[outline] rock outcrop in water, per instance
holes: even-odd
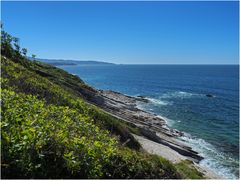
[[[214,97],[214,96],[210,94],[206,94],[207,97]]]

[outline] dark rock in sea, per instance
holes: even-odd
[[[170,129],[170,130],[173,134],[174,135],[177,137],[180,137],[184,135],[184,133],[176,129]]]
[[[136,96],[140,98],[145,98],[145,96],[140,95]]]
[[[140,95],[134,98],[139,101],[141,101],[147,103],[149,102],[148,98],[147,100],[145,96],[140,96]]]
[[[214,96],[210,94],[206,94],[207,97],[212,97]]]

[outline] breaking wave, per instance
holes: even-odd
[[[153,98],[145,98],[148,100],[152,103],[156,105],[163,105],[163,106],[167,105],[171,105],[173,103],[159,99]]]
[[[221,152],[217,149],[213,145],[202,139],[191,136],[190,134],[184,133],[184,136],[179,139],[189,146],[194,150],[198,152],[204,158],[199,165],[208,169],[212,171],[216,174],[224,178],[233,179],[238,179],[239,174],[238,169],[233,167],[239,167],[238,160],[231,157],[227,154],[223,152]],[[159,114],[162,114],[158,110],[154,109],[154,105],[156,107],[174,105],[175,100],[179,99],[196,98],[204,98],[207,96],[204,94],[193,93],[181,91],[176,91],[172,92],[168,92],[161,95],[157,97],[146,97],[150,102],[139,106],[139,108],[148,111],[152,112],[157,113],[160,118],[165,120],[168,127],[172,127],[177,123],[181,123],[181,120],[173,120]]]
[[[176,91],[174,92],[170,92],[163,94],[160,98],[168,99],[169,98],[187,98],[198,97],[202,97],[205,95],[203,94],[193,93],[181,91]]]
[[[205,158],[201,161],[200,162],[200,166],[206,167],[207,168],[212,171],[216,174],[221,176],[222,177],[232,179],[237,179],[239,178],[234,175],[237,171],[238,173],[238,169],[232,169],[230,168],[232,163],[236,163],[237,165],[238,161],[237,160],[230,157],[227,154],[220,152],[211,144],[202,139],[193,137],[189,134],[183,133],[186,135],[179,138],[186,144],[193,148],[193,150],[197,151],[200,155],[204,157]]]
[[[146,97],[146,99],[150,101],[153,105],[161,106],[172,105],[173,103],[173,101],[170,101],[177,98],[183,99],[186,98],[190,98],[195,97],[193,98],[199,97],[203,97],[206,95],[202,94],[192,93],[180,91],[174,91],[176,92],[171,92],[165,93],[160,96],[156,97],[152,98],[154,97]]]

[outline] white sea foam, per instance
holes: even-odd
[[[146,108],[146,104],[141,102],[136,102],[136,107],[139,109],[143,110],[147,110]],[[147,109],[149,110],[151,110],[151,109]]]
[[[181,91],[176,91],[174,92],[169,92],[162,95],[161,98],[167,99],[168,98],[187,98],[196,97],[205,96],[202,94],[193,93]]]
[[[156,116],[162,119],[166,122],[167,126],[172,126],[175,122],[175,121],[166,117],[159,115]]]
[[[167,101],[167,99],[178,98],[183,98],[181,99],[186,98],[196,97],[205,96],[202,94],[192,93],[181,91],[177,91],[173,92],[170,92],[163,94],[160,96],[156,98],[148,97],[145,98],[150,101],[153,105],[164,106],[168,105],[172,105],[174,103],[171,101]]]
[[[229,157],[225,154],[220,152],[212,145],[204,140],[199,138],[195,138],[191,137],[191,135],[184,133],[185,136],[181,137],[180,139],[184,141],[185,143],[186,144],[193,148],[193,150],[197,151],[200,155],[204,157],[204,159],[200,162],[200,166],[206,167],[222,177],[232,179],[237,179],[237,177],[232,173],[230,168],[226,166],[226,162],[233,161],[237,161]]]
[[[197,151],[200,155],[204,157],[204,159],[200,162],[200,166],[206,167],[222,177],[232,179],[237,179],[237,178],[232,171],[231,167],[232,163],[238,163],[237,160],[227,156],[227,154],[221,152],[213,146],[213,145],[202,139],[193,137],[190,134],[184,133],[184,136],[180,138],[183,141],[189,146],[193,148],[193,150]],[[183,99],[185,98],[202,97],[206,95],[202,94],[192,93],[180,91],[174,91],[176,92],[172,92],[166,93],[161,96],[157,98],[147,98],[150,102],[152,104],[157,106],[161,106],[172,105],[173,102],[169,101],[168,99],[176,98],[180,98]],[[165,120],[167,125],[170,127],[176,122],[180,123],[182,121],[178,120],[172,120],[162,116],[158,115],[161,119]],[[145,103],[145,105],[139,105],[139,108],[144,110],[148,110],[152,111],[152,109],[148,108]]]
[[[205,95],[202,94],[192,93],[180,91],[176,91],[174,92],[169,92],[162,95],[156,98],[149,97],[145,98],[150,101],[153,105],[160,106],[172,105],[173,103],[173,101],[168,101],[168,99],[177,98],[182,98],[180,99],[195,97],[200,97]]]
[[[160,99],[152,98],[145,98],[147,99],[152,103],[158,105],[163,105],[163,106],[167,105],[171,105],[173,103],[166,101],[164,101]]]

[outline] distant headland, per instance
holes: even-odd
[[[101,61],[87,60],[72,60],[56,59],[48,59],[36,58],[28,57],[28,59],[33,60],[35,60],[50,64],[55,66],[70,65],[116,65],[113,63],[105,62]]]

